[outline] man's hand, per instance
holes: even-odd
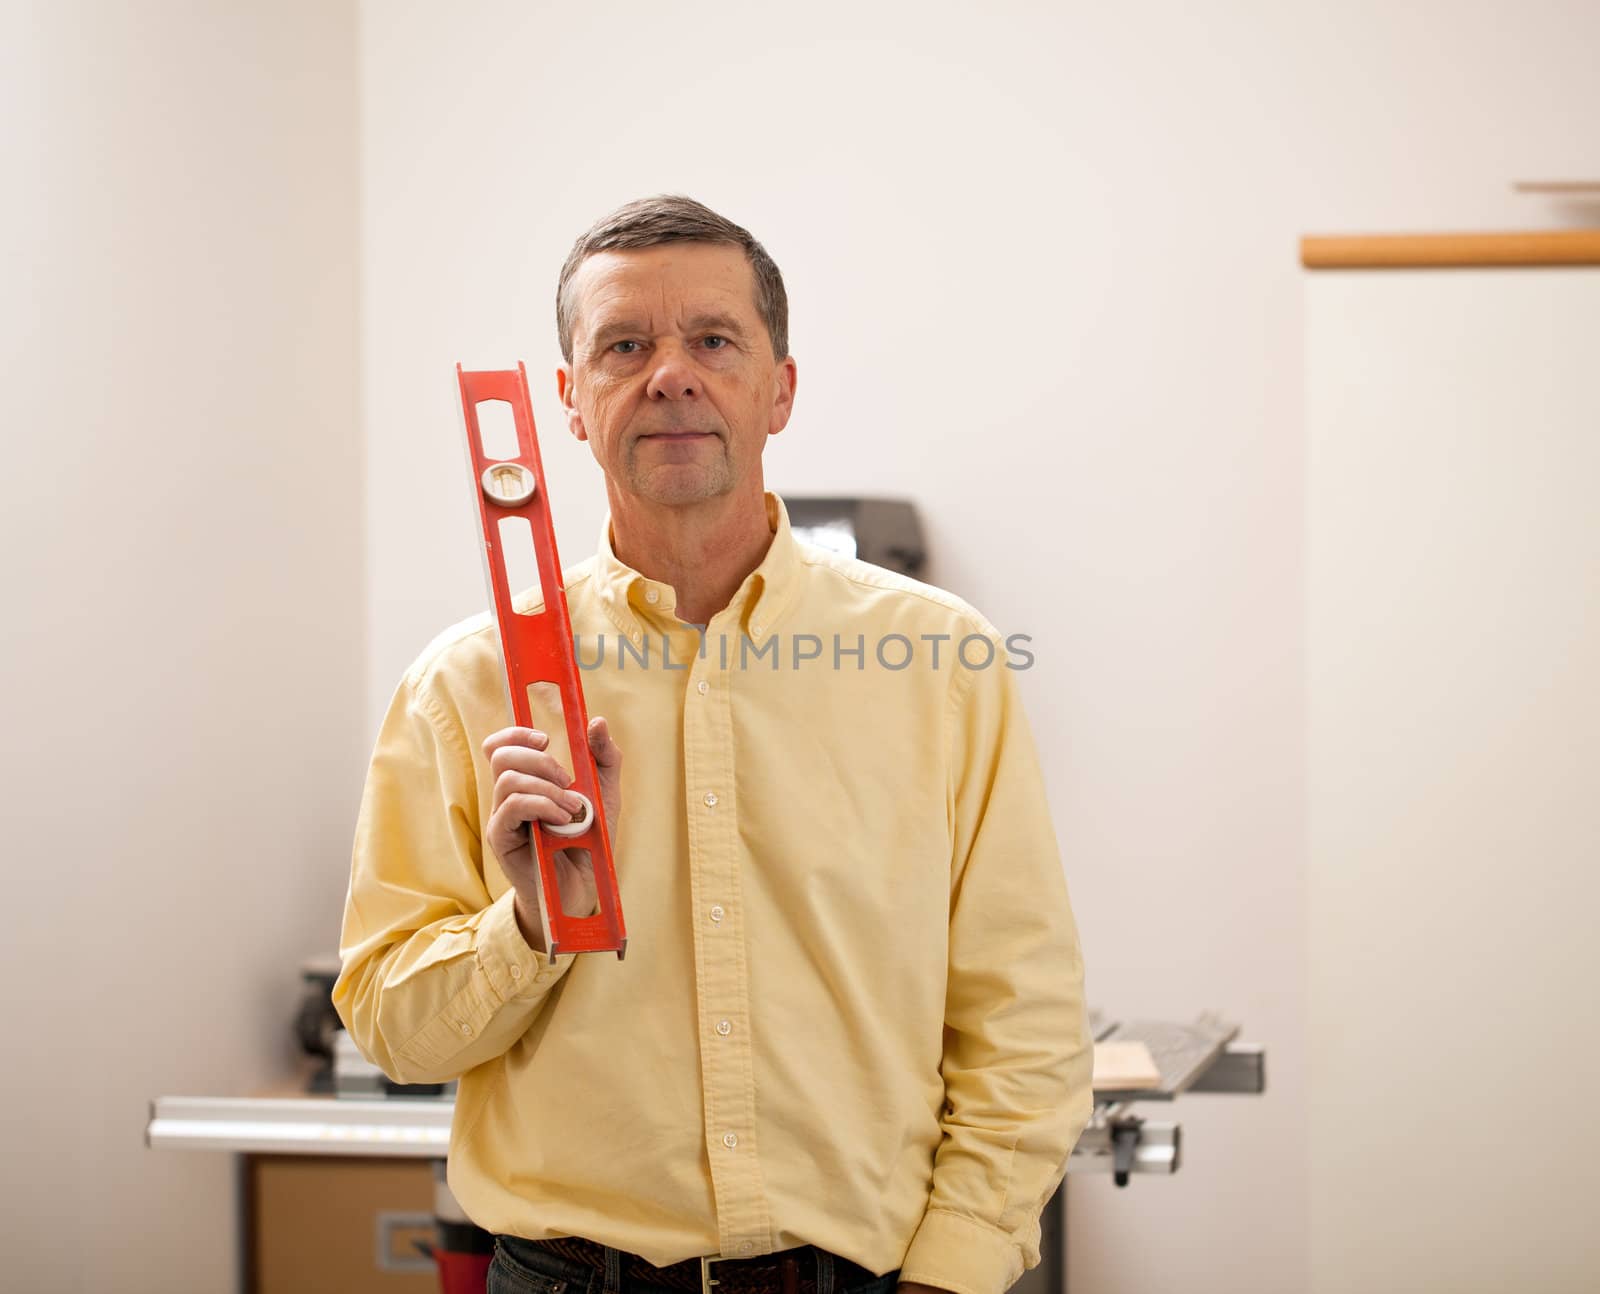
[[[545,822],[559,825],[579,819],[582,805],[569,789],[574,779],[548,751],[548,735],[535,729],[515,727],[501,730],[486,738],[481,747],[495,779],[486,839],[515,890],[518,924],[531,947],[544,952],[540,917],[541,899],[537,860],[531,840],[532,823]],[[611,835],[615,838],[622,808],[620,784],[622,752],[610,735],[605,718],[597,716],[590,721],[587,737],[598,770],[602,803]],[[569,915],[588,915],[596,909],[597,896],[589,850],[579,848],[559,850],[553,857],[562,910]]]

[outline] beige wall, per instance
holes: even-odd
[[[590,552],[603,506],[598,469],[562,432],[549,373],[557,359],[550,305],[556,269],[574,237],[595,215],[639,193],[683,189],[750,225],[779,259],[791,289],[800,393],[794,422],[768,450],[769,481],[792,491],[887,491],[916,498],[930,526],[938,579],[971,598],[1008,632],[1032,632],[1039,664],[1025,679],[1086,943],[1093,1000],[1114,1013],[1177,1016],[1224,1008],[1270,1049],[1268,1096],[1185,1100],[1186,1167],[1175,1179],[1073,1184],[1073,1292],[1184,1290],[1197,1294],[1298,1290],[1308,1284],[1302,411],[1299,234],[1320,230],[1541,226],[1574,212],[1510,194],[1512,179],[1592,173],[1600,10],[1589,4],[996,4],[967,8],[854,3],[740,9],[505,3],[461,9],[371,4],[363,32],[365,400],[370,458],[368,731],[406,662],[438,627],[483,605],[459,445],[451,366],[529,363],[564,557]]]
[[[362,451],[356,405],[354,5],[7,5],[0,47],[0,222],[5,506],[0,513],[6,611],[0,636],[7,740],[0,744],[7,887],[0,969],[5,995],[3,1170],[0,1174],[0,1284],[11,1290],[215,1293],[234,1288],[233,1184],[226,1156],[146,1151],[142,1141],[148,1101],[159,1093],[240,1093],[288,1067],[299,960],[332,947],[346,881],[352,807],[363,765],[361,576]]]

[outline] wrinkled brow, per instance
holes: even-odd
[[[747,331],[743,325],[732,316],[723,313],[711,312],[691,316],[686,323],[687,330],[691,333],[706,333],[725,334],[731,338],[741,340],[745,338]]]

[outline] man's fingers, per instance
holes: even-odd
[[[542,777],[563,787],[571,784],[573,780],[570,772],[552,755],[545,751],[533,750],[521,745],[506,745],[496,750],[489,758],[490,768],[496,779],[508,772],[517,772]]]
[[[516,835],[524,824],[540,821],[556,825],[566,825],[573,820],[574,814],[547,795],[527,793],[516,793],[506,797],[491,819],[491,839],[503,835],[508,838]]]
[[[530,795],[543,796],[568,809],[570,813],[578,813],[582,808],[582,803],[575,792],[565,789],[564,784],[540,776],[530,775],[524,772],[510,770],[499,775],[495,783],[495,793],[497,800],[504,801],[516,795]]]
[[[481,749],[486,759],[491,759],[495,751],[509,746],[542,750],[548,746],[549,736],[541,730],[523,727],[508,727],[492,734],[483,740]]]
[[[564,825],[573,821],[573,812],[546,795],[519,793],[508,797],[504,807],[513,813],[519,820],[530,822],[537,820],[548,822],[554,825]]]

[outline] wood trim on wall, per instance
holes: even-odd
[[[1301,263],[1307,269],[1374,269],[1600,265],[1600,228],[1525,232],[1404,235],[1308,236],[1301,239]]]

